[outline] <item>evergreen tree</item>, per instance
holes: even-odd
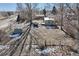
[[[43,11],[44,16],[46,16],[46,10],[44,8]]]
[[[55,6],[54,5],[51,13],[55,15],[57,14],[57,10]]]

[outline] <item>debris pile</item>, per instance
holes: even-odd
[[[45,48],[42,50],[36,46],[37,47],[33,46],[32,47],[30,53],[30,55],[35,56],[70,56],[79,55],[79,54],[74,52],[69,48],[71,47],[65,46],[53,46]]]

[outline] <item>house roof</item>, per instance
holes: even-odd
[[[44,17],[44,20],[53,20],[54,22],[54,18],[46,17]]]

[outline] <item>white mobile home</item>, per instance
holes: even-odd
[[[46,17],[44,17],[44,21],[45,25],[54,25],[55,23],[54,18]]]

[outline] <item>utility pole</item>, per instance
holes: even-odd
[[[79,41],[79,5],[78,2],[76,8],[77,6],[77,14],[78,26],[77,30],[78,30],[77,38]]]
[[[62,26],[63,28],[63,3],[60,3],[60,7],[61,17],[61,30],[63,30]]]
[[[30,22],[30,28],[32,24],[32,8],[31,3],[26,3],[26,5],[28,9],[28,18]]]
[[[77,4],[77,8],[78,16],[78,24],[79,26],[79,4]],[[78,27],[78,28],[79,28],[79,27]]]

